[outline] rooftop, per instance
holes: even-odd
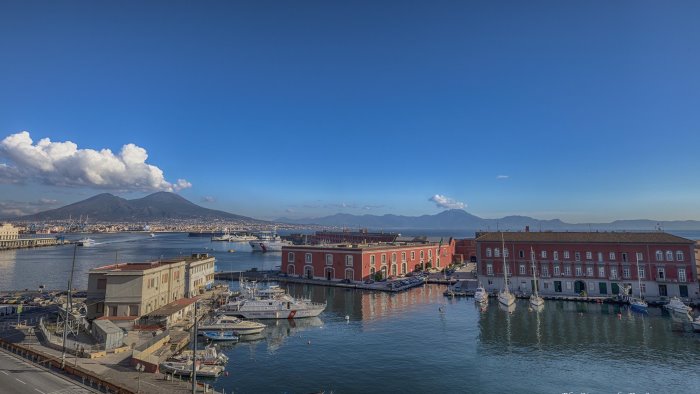
[[[564,243],[641,243],[664,244],[676,244],[683,243],[692,244],[694,241],[684,238],[663,232],[490,232],[481,234],[475,239],[479,242],[501,242],[502,239],[507,242],[541,242]]]
[[[196,254],[192,254],[191,256],[177,257],[148,262],[129,262],[113,264],[97,267],[90,270],[91,272],[102,271],[114,272],[133,271],[142,271],[152,269],[171,264],[186,262],[202,261],[208,259],[213,259],[214,257],[204,253],[200,253]]]
[[[151,317],[165,317],[170,316],[179,311],[185,308],[198,300],[198,297],[194,297],[192,298],[185,298],[179,299],[170,303],[143,316],[144,318]]]
[[[318,245],[292,245],[283,247],[284,250],[291,249],[305,249],[326,250],[330,249],[349,250],[374,250],[393,249],[405,247],[419,247],[429,245],[434,245],[436,246],[440,243],[439,242],[388,242],[366,243],[353,244],[349,243],[326,244]],[[443,242],[443,246],[448,246],[447,241]]]

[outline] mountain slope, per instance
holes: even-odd
[[[66,206],[18,218],[18,220],[36,221],[57,220],[65,220],[71,217],[75,219],[89,217],[90,222],[99,221],[150,221],[168,219],[214,219],[235,220],[258,221],[251,218],[226,212],[201,207],[176,194],[167,192],[157,192],[139,199],[127,200],[108,193],[104,193]]]

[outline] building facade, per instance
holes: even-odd
[[[632,288],[632,294],[652,299],[662,297],[698,298],[698,280],[694,241],[662,232],[639,233],[621,232],[490,232],[477,234],[477,265],[478,279],[488,291],[501,290],[504,285],[504,269],[508,273],[510,289],[514,291],[530,292],[534,289],[533,266],[539,280],[539,290],[542,294],[563,295],[576,295],[584,293],[590,296],[608,296],[621,293],[624,287]]]
[[[346,279],[357,282],[380,277],[401,276],[413,271],[431,268],[443,269],[451,264],[453,260],[455,241],[450,239],[447,243],[402,243],[348,244],[320,245],[316,246],[308,245],[283,246],[282,251],[282,259],[280,268],[283,273],[314,279],[339,280]]]
[[[210,287],[214,280],[215,258],[207,254],[199,253],[189,256],[143,263],[125,263],[109,265],[90,270],[88,281],[88,312],[87,316],[90,320],[101,317],[138,318],[183,298],[190,298],[200,294],[200,290]]]
[[[19,239],[19,229],[8,223],[5,223],[0,226],[0,241],[8,241],[15,240]]]

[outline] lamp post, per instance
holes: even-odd
[[[138,372],[138,384],[137,393],[140,393],[140,379],[141,371],[142,373],[145,369],[145,367],[143,364],[139,363],[135,366],[135,368]]]

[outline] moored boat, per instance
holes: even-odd
[[[683,303],[678,297],[672,297],[668,304],[664,305],[664,308],[671,311],[682,313],[688,313],[692,311],[692,308]]]
[[[538,290],[539,284],[537,280],[535,260],[535,255],[534,250],[535,249],[531,248],[531,255],[533,278],[533,282],[534,292],[530,295],[529,302],[532,307],[538,308],[543,306],[545,301],[540,295],[539,297]]]
[[[475,291],[474,296],[475,301],[482,303],[483,302],[487,302],[488,300],[488,294],[482,285],[479,282],[479,285]]]
[[[506,264],[506,258],[505,245],[503,239],[503,234],[501,233],[503,249],[503,262],[504,280],[503,289],[499,293],[497,298],[498,298],[499,303],[507,307],[509,307],[515,303],[515,297],[509,290],[509,286],[507,274],[508,274],[508,268]]]
[[[218,331],[200,331],[199,334],[210,340],[215,341],[238,341],[239,337],[235,335],[234,331],[225,331],[222,330]]]
[[[236,335],[250,335],[262,332],[267,327],[263,324],[258,322],[248,321],[244,321],[232,316],[220,315],[209,321],[201,323],[199,325],[199,329],[203,331],[231,331]],[[219,310],[225,314],[225,310]]]

